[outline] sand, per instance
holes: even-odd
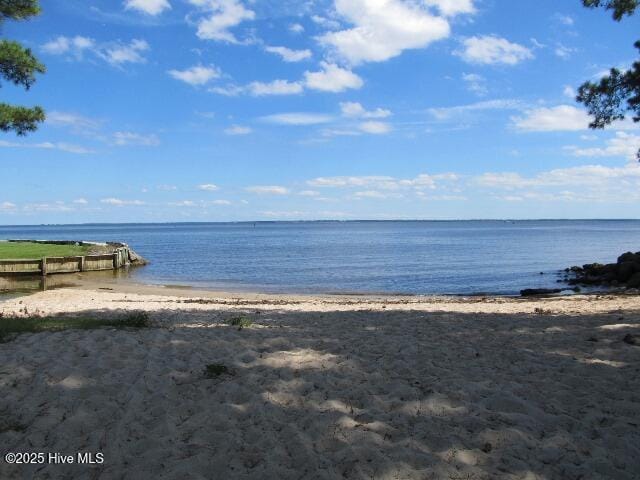
[[[640,334],[640,297],[599,295],[544,299],[298,296],[234,295],[131,286],[103,290],[92,286],[42,292],[0,302],[3,315],[64,314],[112,315],[135,310],[149,311],[154,327],[142,330],[102,330],[25,334],[0,346],[0,452],[103,453],[104,463],[96,465],[9,465],[0,460],[0,479],[340,479],[640,479],[640,347],[622,341],[626,334]],[[209,380],[203,373],[205,364],[225,364],[230,372]],[[225,322],[239,313],[251,318],[254,325],[241,331]]]

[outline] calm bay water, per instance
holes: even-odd
[[[523,288],[556,287],[556,272],[567,266],[595,262],[613,262],[620,253],[640,250],[640,221],[488,221],[414,222],[395,221],[391,222],[280,222],[196,224],[130,224],[47,226],[0,226],[0,238],[63,239],[125,242],[151,262],[149,266],[132,270],[130,279],[151,284],[175,284],[226,290],[246,290],[264,292],[356,293],[463,294],[477,293],[514,294]]]

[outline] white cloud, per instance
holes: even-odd
[[[250,127],[237,125],[234,125],[224,130],[225,134],[234,136],[245,135],[252,133],[252,129]]]
[[[386,118],[392,115],[391,111],[386,109],[378,108],[372,111],[367,111],[360,103],[354,102],[341,102],[340,106],[342,114],[346,117],[355,118],[368,118],[373,119]]]
[[[360,77],[351,71],[340,67],[335,64],[331,64],[326,62],[321,62],[322,70],[315,72],[306,71],[304,75],[306,87],[315,90],[330,92],[341,92],[350,89],[358,89],[362,87],[364,83]]]
[[[301,24],[297,23],[292,23],[294,24],[289,25],[289,31],[295,34],[299,34],[304,32],[305,30],[303,26]]]
[[[95,51],[99,56],[108,63],[114,66],[119,66],[128,63],[145,63],[146,59],[142,54],[150,49],[149,45],[145,40],[135,39],[128,44],[118,43],[104,47]]]
[[[247,92],[247,87],[240,86],[234,85],[228,85],[223,87],[212,87],[208,89],[209,92],[218,94],[226,96],[236,96]]]
[[[589,165],[559,169],[542,172],[532,177],[524,177],[516,173],[489,173],[479,176],[476,182],[484,186],[495,187],[510,189],[525,187],[548,187],[553,186],[557,187],[578,186],[599,186],[611,179],[626,179],[640,182],[640,165],[631,163],[622,167],[609,167],[598,165]]]
[[[563,94],[564,96],[569,98],[574,99],[576,98],[577,94],[576,90],[571,86],[567,86],[569,85],[565,86],[563,90]]]
[[[263,117],[262,120],[272,123],[286,125],[300,125],[300,126],[321,124],[330,122],[333,117],[322,114],[298,112],[294,112],[292,113],[287,113],[275,114]]]
[[[128,43],[123,43],[119,41],[101,44],[97,44],[93,38],[79,36],[71,37],[60,36],[55,39],[45,44],[41,47],[44,52],[55,55],[69,55],[76,60],[82,60],[87,52],[92,54],[113,66],[120,66],[127,63],[145,63],[146,59],[142,53],[150,50],[150,46],[145,40],[135,39]]]
[[[73,201],[72,203],[79,205],[86,205],[90,203],[84,198],[79,198],[74,200]]]
[[[469,74],[465,73],[462,77],[463,81],[467,84],[467,88],[470,92],[474,93],[479,96],[484,96],[488,94],[488,91],[486,79],[482,76],[477,74]]]
[[[308,197],[317,197],[321,195],[320,192],[312,190],[306,190],[298,192],[298,195]]]
[[[261,211],[260,214],[266,217],[275,218],[286,218],[290,219],[295,218],[297,219],[307,217],[309,216],[309,212],[299,211]]]
[[[518,110],[523,106],[519,101],[510,99],[499,99],[497,100],[489,100],[465,105],[461,105],[449,107],[438,107],[428,109],[428,113],[438,120],[443,121],[449,120],[453,118],[465,115],[473,112],[493,110]]]
[[[555,55],[559,57],[559,58],[566,59],[570,57],[572,53],[576,52],[576,48],[567,47],[561,44],[558,44],[554,50]]]
[[[0,211],[8,211],[15,210],[17,207],[17,205],[11,202],[5,201],[0,203]]]
[[[354,129],[331,128],[329,129],[322,129],[321,133],[323,137],[346,136],[358,136],[362,134],[362,132]]]
[[[275,80],[269,83],[257,82],[253,82],[245,88],[254,96],[279,95],[287,95],[298,94],[303,91],[303,85],[297,82],[290,82],[286,80]]]
[[[262,195],[286,195],[290,192],[287,188],[280,186],[253,186],[245,188],[245,190],[252,193]]]
[[[590,120],[588,114],[583,110],[570,105],[559,105],[559,106],[547,108],[539,108],[527,111],[523,117],[512,117],[513,126],[520,131],[533,132],[574,131],[587,130]]]
[[[150,134],[146,135],[132,132],[115,132],[113,135],[113,141],[115,145],[120,146],[136,145],[139,146],[158,146],[160,142],[159,138],[154,134]]]
[[[376,121],[368,121],[359,124],[358,127],[360,130],[366,133],[379,135],[389,133],[392,129],[388,123]]]
[[[202,184],[197,186],[197,189],[203,191],[215,191],[219,189],[219,188],[217,185],[213,184]]]
[[[411,188],[416,190],[427,189],[435,189],[441,184],[446,184],[458,181],[460,177],[453,173],[444,173],[435,175],[421,174],[411,179],[404,179],[388,176],[354,176],[320,177],[307,181],[307,185],[318,188],[367,188],[370,190],[397,190],[405,188]]]
[[[329,30],[335,30],[340,29],[341,25],[339,21],[332,19],[319,15],[313,15],[309,18],[316,24],[320,26]]]
[[[122,207],[125,206],[138,206],[145,205],[145,203],[139,200],[125,200],[111,197],[111,198],[100,199],[100,202],[107,205]]]
[[[203,201],[199,201],[185,200],[177,202],[171,202],[167,204],[170,206],[176,207],[180,207],[195,208],[193,207],[205,208],[213,205],[220,206],[225,206],[232,205],[232,202],[226,200],[218,199],[220,200]]]
[[[464,50],[453,52],[469,63],[475,64],[496,65],[500,64],[505,65],[515,65],[525,60],[532,59],[533,55],[532,51],[528,48],[500,37],[493,35],[487,35],[483,36],[476,36],[464,39],[462,43]]]
[[[125,0],[124,4],[126,10],[131,10],[131,9],[139,11],[149,15],[155,16],[160,14],[166,10],[171,9],[171,6],[168,0]]]
[[[437,8],[444,16],[453,16],[461,14],[470,14],[475,13],[474,0],[424,0],[424,4]]]
[[[200,18],[197,22],[197,36],[202,39],[208,40],[225,41],[231,43],[239,43],[236,37],[230,30],[245,21],[253,20],[255,17],[255,12],[246,8],[239,0],[188,0],[191,4],[206,12],[207,16]]]
[[[213,66],[207,66],[197,65],[184,70],[169,70],[168,73],[171,77],[184,82],[190,85],[197,86],[203,85],[221,76],[220,70]]]
[[[640,199],[640,165],[636,162],[630,162],[622,167],[608,167],[600,165],[589,165],[544,171],[528,177],[512,172],[484,174],[472,179],[472,184],[492,190],[502,190],[510,192],[507,196],[497,195],[496,198],[507,201],[522,201],[526,200],[552,202],[560,201],[567,202],[587,202],[591,203],[608,201],[613,202],[632,202],[637,203]]]
[[[571,16],[558,13],[552,16],[554,20],[566,26],[573,26],[575,22],[573,18]]]
[[[335,9],[338,14],[354,26],[348,29],[326,33],[319,38],[320,43],[333,49],[338,55],[354,65],[366,62],[376,62],[385,61],[401,54],[404,50],[423,48],[434,42],[449,37],[450,27],[446,19],[435,15],[415,2],[399,0],[335,0]],[[428,1],[433,6],[438,6],[442,11],[462,13],[459,7],[455,7],[451,1]],[[463,8],[471,2],[458,2]]]
[[[12,142],[0,140],[0,148],[27,148],[51,150],[57,150],[69,153],[78,154],[85,154],[94,153],[93,151],[84,147],[78,145],[61,142],[48,142],[32,143]]]
[[[360,77],[349,70],[345,69],[333,64],[321,62],[322,70],[315,72],[305,72],[305,77],[303,82],[292,81],[280,79],[274,80],[268,83],[257,81],[241,86],[231,84],[224,87],[210,87],[210,92],[228,96],[235,96],[243,94],[249,94],[255,96],[280,95],[291,95],[303,93],[305,87],[311,89],[335,93],[343,91],[347,89],[358,89],[364,84]]]
[[[567,148],[573,155],[581,157],[624,157],[632,161],[637,160],[637,154],[640,149],[640,136],[630,134],[623,132],[616,132],[615,137],[606,141],[606,146],[598,148],[581,148],[573,146]]]
[[[366,198],[367,199],[381,199],[396,198],[400,198],[403,196],[398,194],[393,194],[382,192],[375,190],[368,190],[366,191],[359,191],[354,193],[353,196],[358,199]]]
[[[310,50],[306,49],[302,50],[293,50],[286,47],[280,46],[266,46],[265,49],[267,52],[279,55],[285,62],[299,62],[311,58],[312,54]]]
[[[94,131],[100,127],[101,122],[78,114],[58,111],[47,112],[46,121],[48,124],[59,127],[66,127],[81,132]]]
[[[44,52],[55,55],[71,54],[79,58],[81,58],[84,52],[94,48],[95,42],[92,38],[80,36],[71,37],[59,36],[57,38],[46,43],[41,47]]]
[[[244,86],[232,85],[228,85],[224,87],[213,87],[209,89],[210,92],[227,96],[235,96],[243,94],[249,94],[257,97],[262,96],[291,95],[302,93],[304,89],[303,85],[299,82],[291,82],[287,80],[277,79],[268,83],[256,81]]]
[[[197,203],[193,201],[189,200],[182,200],[184,201],[172,202],[168,203],[169,206],[178,207],[196,207]]]

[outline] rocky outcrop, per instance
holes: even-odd
[[[626,252],[618,258],[616,263],[606,264],[592,263],[594,264],[586,264],[581,267],[575,266],[565,269],[567,276],[566,281],[572,285],[590,285],[635,288],[640,288],[640,252]]]
[[[549,289],[541,288],[539,289],[525,289],[520,291],[521,296],[525,297],[529,296],[550,295],[560,293],[562,292],[562,289]]]
[[[132,266],[143,266],[148,264],[149,263],[146,259],[139,255],[133,250],[129,247],[128,251],[129,255],[129,260]]]

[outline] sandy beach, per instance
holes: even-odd
[[[111,316],[141,310],[149,312],[153,327],[140,330],[75,330],[21,335],[0,345],[0,452],[103,453],[105,463],[94,465],[10,465],[0,460],[1,479],[161,479],[510,479],[537,480],[636,479],[640,477],[640,347],[622,341],[626,334],[640,335],[640,296],[600,295],[529,299],[500,298],[313,296],[227,294],[131,285],[86,285],[0,301],[0,314],[5,316],[58,315]],[[212,379],[202,373],[206,364],[225,364],[229,372]],[[249,318],[254,324],[241,330],[227,323],[237,314]]]

